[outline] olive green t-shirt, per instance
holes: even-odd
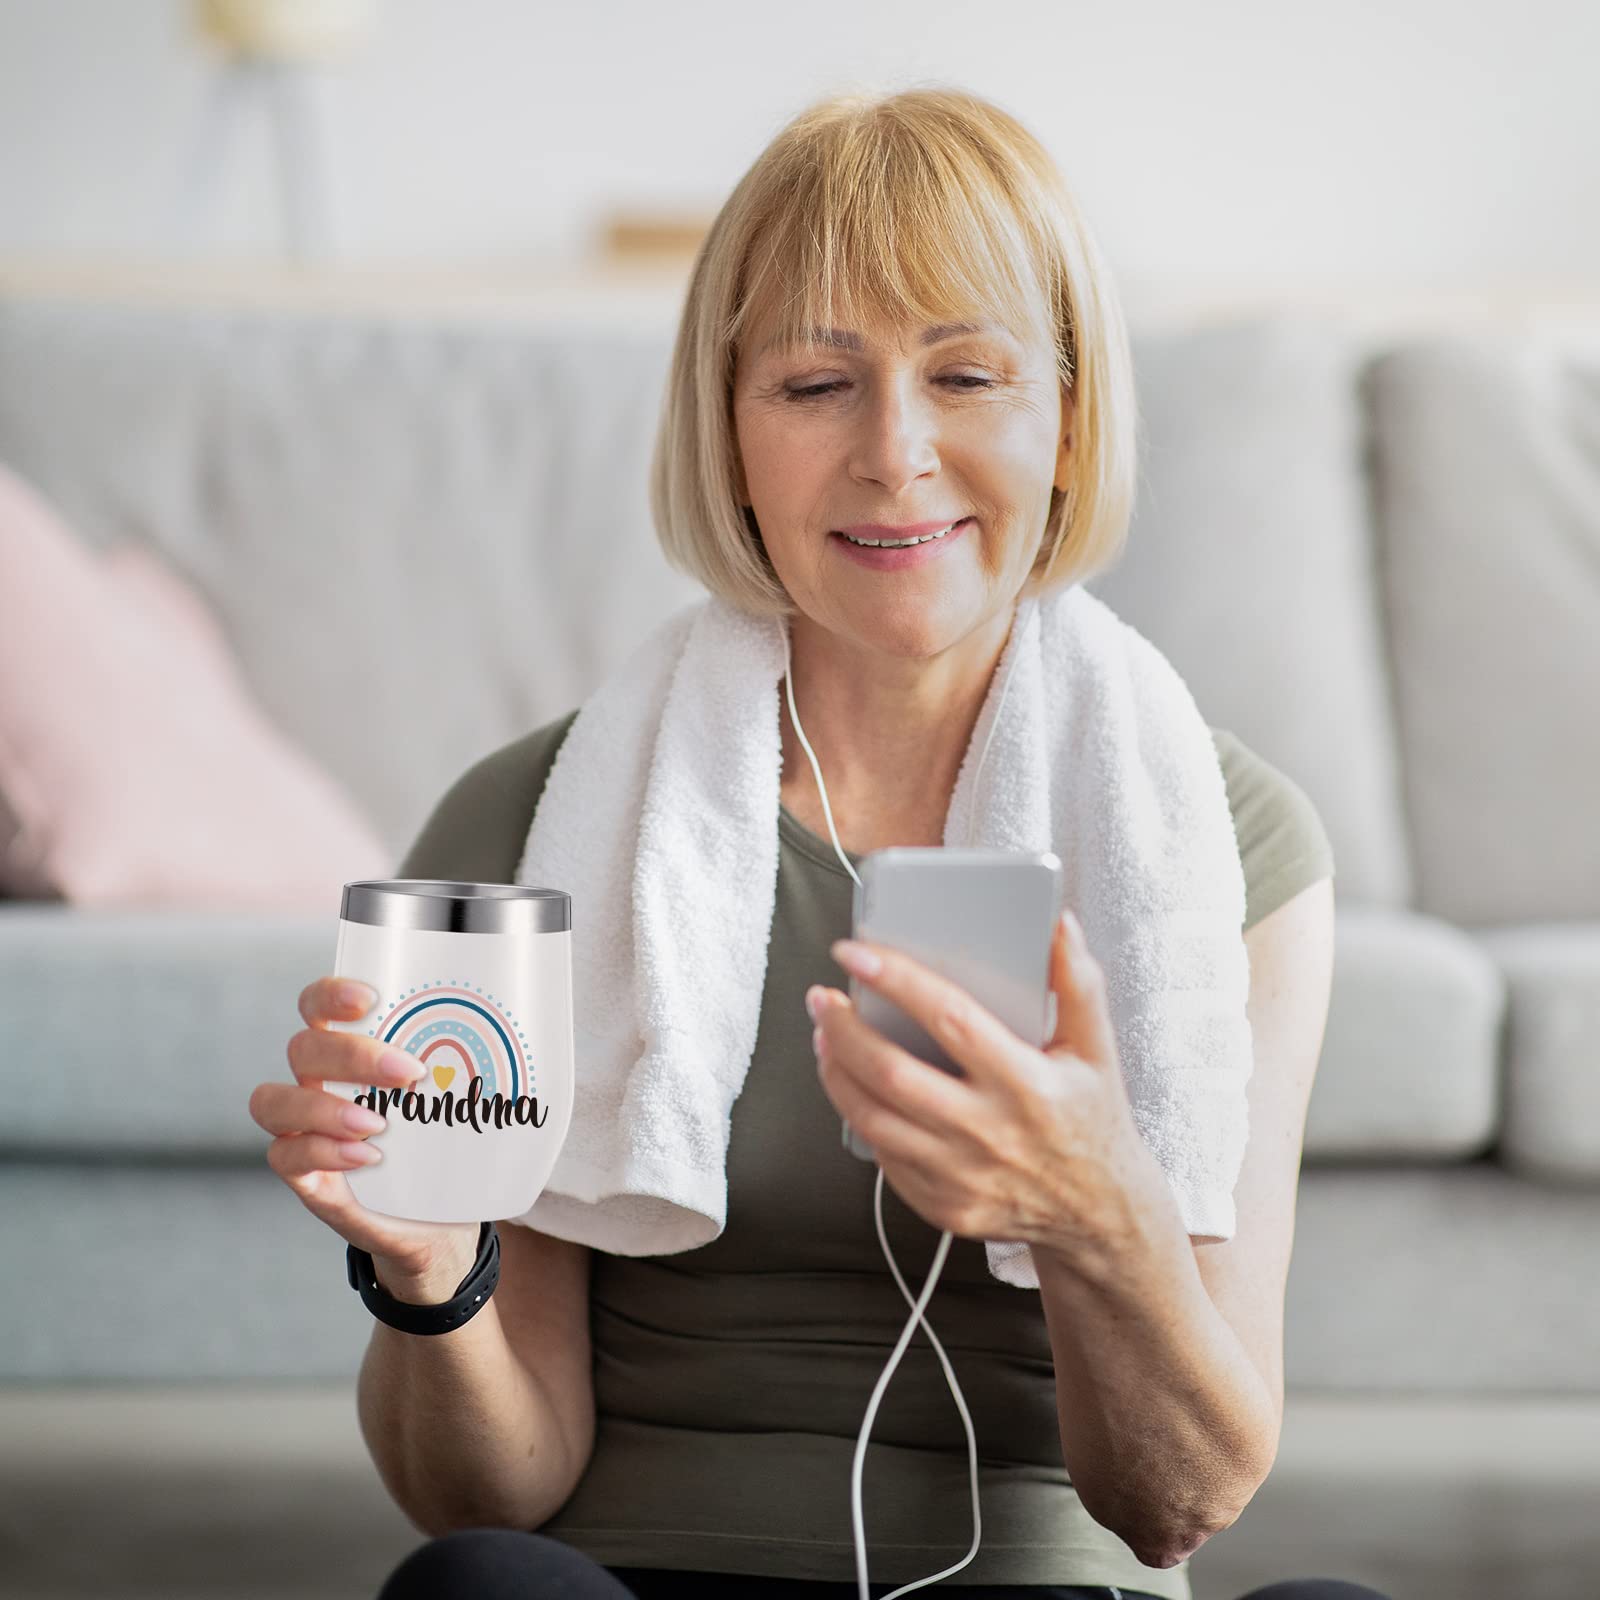
[[[852,1582],[856,1576],[850,1487],[856,1441],[870,1396],[910,1313],[879,1244],[873,1213],[877,1168],[841,1147],[839,1117],[817,1080],[804,992],[812,982],[845,985],[829,946],[850,933],[853,882],[831,847],[780,806],[776,898],[756,1046],[731,1118],[726,1229],[698,1249],[653,1258],[592,1254],[591,1322],[597,1429],[593,1458],[571,1498],[540,1530],[607,1564]],[[1148,1568],[1083,1509],[1063,1465],[1049,1338],[1039,1296],[991,1277],[982,1240],[955,1237],[926,1312],[956,1372],[976,1437],[983,1538],[974,1559],[948,1580],[957,1584],[1113,1584],[1176,1600],[1191,1600],[1187,1566]],[[919,1329],[882,1397],[863,1462],[862,1510],[873,1581],[909,1582],[960,1561],[973,1540],[966,1432],[933,1348]],[[443,795],[396,876],[512,883],[547,776],[576,711],[479,760]],[[1213,730],[1247,882],[1247,929],[1308,885],[1334,873],[1330,844],[1305,793],[1225,730]],[[923,1283],[941,1235],[884,1186],[884,1229],[912,1292]]]

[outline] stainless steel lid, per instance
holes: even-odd
[[[344,885],[341,910],[342,920],[376,925],[421,930],[479,933],[538,933],[571,931],[571,898],[565,891],[527,886],[447,880],[357,880]]]

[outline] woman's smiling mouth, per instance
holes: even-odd
[[[836,541],[842,551],[859,564],[879,570],[898,570],[921,565],[934,558],[946,547],[964,535],[973,522],[969,516],[957,522],[945,532],[932,534],[906,544],[871,544],[858,542],[842,532],[830,532],[830,542]]]

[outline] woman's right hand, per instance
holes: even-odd
[[[349,1004],[339,998],[349,980],[327,975],[309,984],[299,996],[299,1009],[308,1026],[289,1039],[286,1053],[296,1081],[258,1083],[249,1100],[251,1118],[274,1137],[266,1161],[311,1212],[348,1242],[372,1255],[379,1280],[392,1293],[432,1283],[434,1299],[445,1300],[476,1259],[481,1224],[403,1221],[367,1210],[356,1200],[344,1173],[364,1163],[365,1138],[377,1128],[353,1126],[363,1118],[378,1121],[376,1114],[321,1086],[327,1080],[402,1087],[415,1083],[425,1069],[420,1061],[370,1035],[326,1026],[331,1021],[353,1022],[366,1015],[377,999],[368,985],[359,986],[369,998]]]

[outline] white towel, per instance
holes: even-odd
[[[776,890],[785,620],[755,617],[714,596],[685,606],[657,627],[581,707],[551,767],[515,880],[571,894],[576,1071],[572,1124],[544,1191],[520,1220],[550,1234],[623,1256],[670,1254],[706,1245],[725,1228],[731,1107],[742,1088],[756,1039]],[[1190,1236],[1226,1240],[1235,1230],[1233,1194],[1249,1129],[1245,1086],[1251,1069],[1244,880],[1226,790],[1211,735],[1182,679],[1157,648],[1079,584],[1021,602],[954,788],[943,843],[1056,852],[1064,867],[1064,892],[1106,974],[1112,1020],[1137,1128],[1166,1175]],[[1017,1287],[1038,1288],[1037,1270],[1025,1241],[984,1241],[991,1275]],[[1016,666],[975,797],[972,775],[1011,667]]]

